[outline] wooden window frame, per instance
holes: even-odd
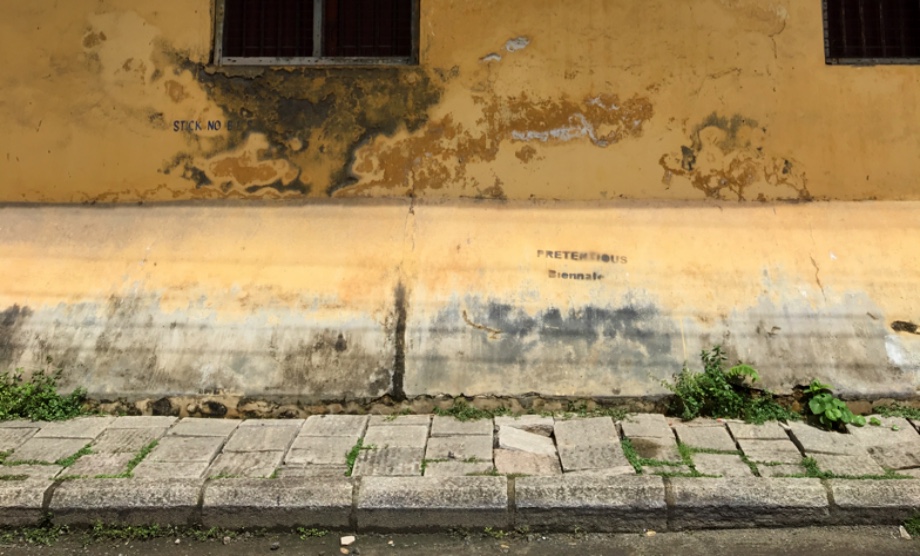
[[[831,51],[831,28],[829,17],[828,3],[835,0],[822,0],[822,20],[824,32],[825,60],[827,65],[915,65],[920,64],[920,57],[904,56],[887,56],[879,57],[857,56],[836,56]],[[860,13],[864,2],[880,0],[860,0]],[[893,44],[892,49],[898,46]],[[863,20],[861,25],[866,25]],[[864,41],[865,32],[863,32],[863,39]],[[860,18],[864,17],[861,12]],[[918,28],[916,32],[920,32]]]
[[[314,56],[306,57],[231,57],[223,55],[223,45],[225,13],[225,0],[216,0],[213,43],[214,47],[214,64],[221,66],[320,66],[324,67],[337,66],[386,66],[417,65],[419,61],[419,28],[420,0],[412,0],[411,29],[411,55],[407,57],[331,57],[323,56],[321,50],[323,42],[322,32],[323,24],[323,0],[313,0],[314,8],[314,32],[313,36]]]

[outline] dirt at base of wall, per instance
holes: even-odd
[[[471,397],[431,396],[419,397],[404,401],[396,401],[386,396],[372,400],[347,400],[308,404],[300,403],[295,400],[276,400],[250,397],[217,395],[213,396],[183,396],[135,399],[89,399],[86,406],[90,411],[115,415],[153,415],[239,419],[265,419],[272,418],[293,419],[325,414],[373,414],[380,415],[429,414],[439,410],[447,410],[461,402],[477,410],[494,411],[504,408],[512,415],[551,413],[595,414],[604,410],[621,410],[627,412],[648,412],[667,413],[669,397],[590,399],[586,398],[530,396],[510,397]],[[849,399],[845,402],[856,414],[872,414],[875,408],[897,404],[907,407],[920,408],[920,397],[905,399],[880,398],[874,399]],[[796,396],[783,396],[778,399],[781,404],[795,409]]]

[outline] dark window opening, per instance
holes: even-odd
[[[218,23],[220,31],[218,61],[233,62],[239,59],[274,58],[299,59],[293,62],[311,63],[326,60],[335,63],[336,59],[375,59],[409,61],[414,53],[418,0],[223,0],[223,9],[218,11]]]
[[[826,58],[828,63],[920,63],[920,0],[824,0]]]

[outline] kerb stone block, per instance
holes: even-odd
[[[677,530],[711,528],[790,527],[799,527],[828,524],[829,519],[829,504],[826,490],[819,479],[752,478],[715,479],[703,478],[668,478],[672,504],[670,511],[669,528]]]
[[[565,531],[570,532],[577,527],[590,531],[605,532],[638,532],[645,529],[665,530],[667,525],[667,512],[664,483],[660,477],[637,476],[618,476],[614,477],[565,475],[556,477],[528,477],[515,479],[515,526],[527,526],[537,530]]]
[[[208,482],[204,491],[202,510],[202,520],[205,527],[241,528],[246,527],[263,527],[271,529],[290,528],[298,526],[325,528],[345,528],[349,526],[352,507],[353,482],[350,478],[316,477],[306,481],[301,478],[268,480],[262,479],[230,479]]]
[[[909,479],[895,480],[851,480],[836,479],[828,481],[834,499],[833,515],[835,525],[897,525],[916,514],[920,508],[920,480]]]
[[[67,481],[58,486],[51,499],[50,508],[56,524],[67,525],[89,525],[99,521],[111,524],[138,525],[158,524],[163,525],[186,525],[195,517],[203,480],[136,479],[102,479]]]
[[[408,531],[442,530],[448,528],[479,528],[490,527],[498,529],[510,528],[512,522],[509,507],[507,479],[503,477],[424,477],[414,478],[392,477],[362,477],[358,495],[356,516],[359,530]]]
[[[3,481],[0,485],[0,526],[9,527],[14,527],[36,525],[41,522],[44,516],[43,503],[45,495],[53,483],[48,480],[31,479],[20,481]]]

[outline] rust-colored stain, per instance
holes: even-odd
[[[691,142],[690,146],[682,146],[680,155],[666,153],[658,160],[665,172],[662,182],[668,187],[672,186],[672,176],[685,177],[694,188],[703,192],[707,198],[763,201],[774,200],[812,200],[802,166],[791,159],[766,153],[762,145],[766,129],[760,127],[757,121],[738,115],[728,118],[713,113],[696,126],[690,136]]]
[[[188,98],[189,96],[184,87],[178,82],[174,80],[167,80],[164,84],[166,91],[169,96],[175,103],[179,103]],[[128,64],[126,61],[126,67]]]
[[[653,116],[653,108],[649,98],[636,96],[624,101],[615,94],[590,95],[581,102],[569,100],[530,99],[527,95],[501,99],[478,99],[483,111],[477,127],[472,129],[458,123],[449,115],[429,124],[419,133],[403,140],[357,153],[354,168],[359,174],[373,175],[338,192],[340,196],[361,195],[372,189],[383,188],[413,195],[424,190],[455,186],[491,196],[483,190],[483,185],[466,175],[466,164],[494,161],[504,143],[537,143],[550,145],[581,141],[603,149],[626,139],[641,136],[644,124]],[[516,156],[525,162],[533,158],[537,150],[526,144]],[[495,193],[494,185],[487,188]]]

